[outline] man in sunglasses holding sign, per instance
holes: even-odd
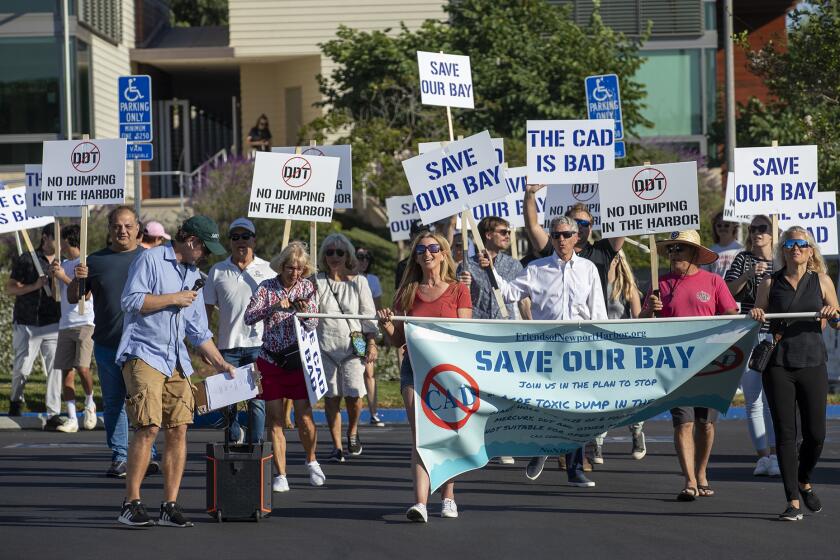
[[[666,252],[671,264],[671,272],[659,278],[658,294],[649,292],[639,317],[648,318],[655,312],[658,317],[693,317],[738,314],[738,307],[725,282],[720,276],[698,267],[714,263],[719,256],[702,245],[698,232],[693,230],[672,233],[669,239],[656,242],[661,255]],[[685,479],[684,489],[677,496],[677,501],[694,501],[698,496],[705,497],[713,496],[714,492],[709,484],[706,471],[714,440],[714,423],[719,414],[716,410],[703,407],[679,407],[671,410],[675,434],[674,438],[676,450]]]
[[[268,262],[255,255],[256,228],[248,218],[240,217],[231,223],[228,233],[231,249],[231,256],[210,269],[204,291],[204,297],[208,321],[212,318],[214,308],[219,308],[218,345],[225,360],[237,368],[253,363],[258,356],[262,344],[263,326],[262,322],[249,326],[244,323],[244,314],[250,300],[260,283],[276,276]],[[253,399],[248,402],[249,414],[248,443],[261,442],[265,423],[265,405],[263,400]],[[232,416],[230,427],[230,436],[233,442],[243,442],[245,434],[236,418],[236,407],[232,406],[229,412]]]

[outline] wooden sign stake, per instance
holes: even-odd
[[[55,252],[56,250],[55,258],[60,265],[61,263],[61,227],[58,218],[54,218],[54,226]],[[57,303],[61,301],[61,293],[57,277],[53,276],[52,283],[54,294],[54,299]]]

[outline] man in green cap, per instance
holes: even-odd
[[[158,525],[178,527],[192,527],[176,501],[186,460],[186,432],[193,419],[194,402],[189,377],[193,371],[184,338],[218,371],[233,373],[235,368],[224,360],[213,341],[209,330],[201,288],[203,281],[195,263],[211,254],[225,254],[215,222],[204,216],[194,216],[183,223],[169,246],[159,246],[145,251],[132,263],[121,297],[121,306],[125,315],[123,332],[116,355],[126,386],[126,412],[135,432],[129,447],[126,494],[118,521],[129,526],[148,526],[154,524],[140,498],[140,488],[154,441],[162,428],[166,439],[166,451],[163,462],[164,494]]]

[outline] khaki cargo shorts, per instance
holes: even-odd
[[[153,426],[164,428],[171,428],[186,424],[192,424],[195,404],[190,380],[177,368],[169,378],[140,359],[134,358],[125,362],[122,372],[126,387],[126,410],[129,420],[134,428]]]
[[[90,368],[93,350],[93,345],[92,336],[94,328],[91,324],[83,326],[60,330],[58,335],[56,351],[53,368],[65,371],[76,368]]]

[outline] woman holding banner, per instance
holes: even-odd
[[[283,408],[284,399],[292,399],[300,438],[306,455],[306,464],[312,486],[322,486],[325,482],[325,476],[315,457],[317,432],[314,423],[298,346],[295,325],[295,311],[317,313],[316,289],[307,278],[313,271],[306,246],[299,242],[292,242],[277,256],[272,259],[270,266],[278,275],[261,283],[252,297],[244,315],[244,324],[249,325],[264,322],[263,343],[255,365],[262,378],[262,393],[257,397],[265,401],[266,423],[274,450],[274,463],[278,473],[273,479],[273,492],[285,492],[289,490],[286,474],[286,442],[283,432],[284,415]],[[318,319],[304,319],[303,325],[308,331],[316,328]]]
[[[811,512],[819,512],[823,507],[810,482],[813,471],[821,454],[826,432],[826,403],[828,387],[826,362],[827,356],[821,332],[824,323],[812,320],[786,321],[772,320],[770,330],[777,342],[763,375],[763,382],[773,420],[780,466],[788,507],[778,518],[787,521],[798,521],[803,518],[799,497]],[[826,272],[825,265],[815,240],[805,228],[793,226],[782,234],[775,258],[784,267],[761,283],[751,317],[758,321],[764,321],[765,310],[769,313],[787,313],[816,312],[835,329],[840,328],[840,310],[834,284]],[[802,441],[797,454],[797,405],[799,412]]]
[[[746,250],[737,254],[725,274],[724,278],[732,294],[739,303],[742,313],[749,313],[754,306],[759,285],[773,274],[772,244],[774,236],[770,217],[763,215],[756,215],[748,228],[748,237],[746,241]],[[763,389],[762,372],[747,368],[742,377],[741,384],[744,395],[748,421],[748,429],[758,457],[753,476],[780,476],[779,466],[776,454],[774,429],[766,394]],[[760,339],[770,339],[769,326],[765,323],[760,330]]]
[[[395,310],[396,314],[423,317],[460,318],[472,318],[472,307],[470,293],[466,285],[456,280],[455,264],[451,257],[449,242],[438,233],[426,232],[417,236],[411,247],[411,259],[395,295]],[[416,504],[407,510],[406,516],[412,521],[425,523],[428,519],[427,504],[430,483],[428,474],[420,461],[417,451],[413,449],[411,462]],[[413,373],[408,353],[405,351],[400,370],[401,391],[412,433],[412,438],[415,442],[416,421],[414,417],[414,400],[416,396]],[[388,308],[378,311],[379,324],[397,344],[405,344],[404,324],[390,321],[395,312]],[[441,518],[458,518],[458,512],[454,497],[454,481],[450,480],[441,487],[442,503]]]

